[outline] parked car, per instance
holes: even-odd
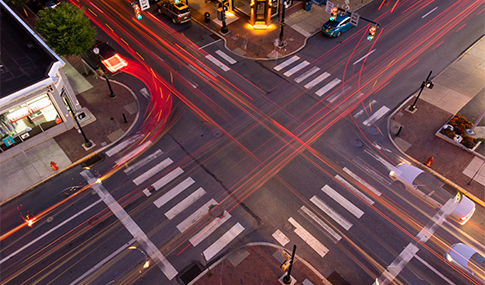
[[[389,173],[389,176],[392,180],[401,182],[405,187],[407,189],[411,191],[418,189],[423,193],[429,196],[441,190],[444,183],[435,176],[434,175],[412,165],[406,163],[402,163],[395,167],[395,169]],[[458,191],[454,198],[457,205],[447,218],[462,225],[463,225],[471,218],[475,211],[476,207],[473,201]]]
[[[332,37],[338,37],[344,32],[348,30],[353,26],[350,22],[350,17],[345,15],[337,15],[335,20],[330,20],[325,23],[322,27],[322,32],[326,35]]]
[[[99,68],[99,64],[101,61],[102,65],[110,72],[115,73],[129,64],[108,44],[100,40],[96,40],[96,41],[93,47],[81,56],[88,65],[95,70]],[[99,49],[98,55],[94,53],[94,47]]]
[[[478,251],[471,247],[462,243],[458,243],[453,245],[446,251],[445,255],[445,259],[462,270],[470,274],[475,277],[478,281],[485,282],[485,257],[478,252]]]
[[[185,23],[191,20],[191,16],[190,9],[185,3],[180,2],[176,3],[172,1],[162,1],[158,3],[158,11],[160,14],[164,14],[171,18],[173,23],[178,23],[180,24]]]

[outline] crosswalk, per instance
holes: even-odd
[[[298,212],[299,216],[288,217],[288,221],[293,227],[294,233],[311,248],[322,258],[330,251],[324,244],[321,239],[321,235],[312,235],[313,228],[304,228],[303,223],[308,222],[311,224],[333,242],[338,243],[342,238],[341,232],[350,230],[354,222],[347,217],[353,217],[359,220],[364,214],[363,210],[344,196],[343,192],[336,189],[327,184],[322,187],[319,192],[312,196],[309,200],[312,203],[314,211],[305,205],[302,205]],[[335,175],[336,180],[342,183],[349,190],[358,197],[365,205],[370,206],[374,204],[373,199],[354,186],[340,175]],[[275,240],[283,246],[289,243],[290,239],[281,231],[278,229],[272,235]],[[369,190],[367,193],[374,192],[380,193],[348,169],[344,167],[342,170],[348,174],[353,178],[359,178],[356,180]],[[331,206],[330,201],[335,202]],[[349,196],[353,196],[351,192]],[[344,215],[344,212],[349,213]],[[330,226],[329,222],[332,222]]]
[[[232,69],[220,60],[218,58],[219,58],[231,65],[237,64],[237,60],[236,60],[227,54],[220,50],[218,50],[214,53],[219,57],[217,58],[210,54],[208,54],[205,56],[207,60],[211,61],[212,63],[221,69],[226,72]]]
[[[176,230],[181,234],[185,232],[208,214],[212,208],[220,204],[214,198],[210,197],[205,189],[197,185],[197,181],[186,174],[182,168],[174,166],[175,162],[169,157],[164,157],[164,152],[159,149],[134,162],[124,169],[124,173],[129,176],[132,183],[143,188],[142,192],[152,200],[152,204],[160,211],[160,215],[164,215],[169,221],[177,221]],[[201,247],[204,241],[211,241],[205,249],[200,249],[207,261],[211,260],[234,241],[245,229],[243,225],[235,220],[231,214],[222,210],[220,215],[210,218],[207,225],[191,236],[188,240],[193,247]],[[126,148],[130,144],[123,144],[123,147],[117,147],[108,154],[112,156]],[[131,152],[122,157],[116,161],[126,161],[132,158]],[[151,194],[157,198],[150,198]],[[165,173],[161,177],[160,173]]]

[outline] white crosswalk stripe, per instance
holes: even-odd
[[[135,171],[141,168],[152,161],[161,156],[163,153],[164,152],[159,149],[158,150],[144,158],[140,160],[134,164],[128,167],[123,170],[125,174],[129,175]]]
[[[169,158],[167,158],[161,162],[133,180],[133,183],[138,186],[147,180],[154,175],[162,170],[174,162]]]
[[[363,122],[363,123],[365,126],[369,126],[376,122],[391,109],[387,108],[389,107],[383,106],[378,110],[376,112]]]
[[[322,220],[315,214],[308,209],[307,207],[303,206],[298,211],[301,215],[317,225],[322,229],[324,230],[324,233],[328,234],[330,238],[337,242],[342,238],[340,235],[327,224]]]
[[[309,200],[313,203],[320,209],[324,212],[345,229],[348,230],[352,227],[352,223],[351,223],[341,215],[329,206],[319,198],[315,195]]]
[[[206,54],[206,59],[207,59],[213,63],[224,71],[228,71],[231,69],[224,64],[214,57],[212,55],[208,54],[207,56]]]
[[[211,206],[213,205],[217,205],[217,202],[213,199],[211,199],[211,200],[207,202],[201,207],[196,211],[193,213],[183,221],[177,225],[177,229],[182,233],[189,228],[196,222],[206,214],[209,212]]]
[[[365,213],[357,207],[344,197],[329,186],[325,185],[321,190],[341,205],[356,217],[359,218]]]
[[[326,72],[324,72],[314,79],[305,85],[304,84],[304,88],[309,89],[313,88],[314,87],[319,83],[324,80],[328,77],[330,76],[330,74]]]
[[[151,144],[153,142],[149,141],[147,141],[130,152],[126,155],[116,161],[116,165],[122,165],[128,161],[133,158],[144,150],[148,148]]]
[[[189,177],[183,181],[166,193],[156,200],[154,201],[155,207],[159,208],[165,204],[179,194],[186,189],[195,182],[191,177]]]
[[[343,184],[349,189],[355,193],[359,196],[365,201],[371,205],[375,204],[373,200],[369,198],[360,191],[350,183],[340,176],[336,174],[335,178],[341,182]]]
[[[170,220],[172,219],[182,212],[200,198],[206,193],[202,188],[198,188],[195,192],[191,193],[190,195],[180,202],[175,206],[165,213],[165,216]]]
[[[346,173],[357,181],[372,192],[378,196],[382,196],[380,192],[365,181],[359,177],[350,170],[348,168],[344,167],[343,169]]]
[[[285,68],[298,60],[301,57],[299,57],[295,55],[289,59],[276,66],[273,68],[277,71],[279,71]]]
[[[232,217],[229,213],[225,212],[222,218],[216,218],[209,224],[202,229],[196,234],[191,238],[190,237],[189,241],[194,247],[201,243],[201,242],[211,234],[218,228],[228,220]]]
[[[152,186],[155,190],[159,190],[161,188],[166,185],[174,179],[180,175],[184,172],[180,167],[177,167],[177,168],[173,170],[169,173],[154,183],[153,182]]]
[[[235,225],[215,242],[205,250],[204,251],[203,253],[207,261],[211,260],[214,256],[226,246],[241,233],[244,229],[244,227],[238,223]]]
[[[221,57],[227,61],[231,64],[234,64],[238,62],[231,57],[222,51],[221,50],[217,50],[215,53],[219,55]]]
[[[327,254],[329,250],[313,236],[291,217],[287,220],[295,227],[295,233],[313,249],[322,257],[323,257]]]
[[[326,85],[315,92],[316,95],[321,97],[323,95],[332,89],[337,85],[340,84],[341,80],[338,78],[334,78],[330,83],[326,84]]]
[[[312,75],[320,70],[320,68],[315,66],[313,66],[313,67],[301,75],[296,78],[295,77],[295,82],[298,83],[300,83]]]
[[[283,74],[284,76],[288,77],[292,75],[301,69],[309,65],[309,62],[307,61],[303,61],[296,66],[292,68],[288,71]]]

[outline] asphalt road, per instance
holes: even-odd
[[[366,42],[364,22],[335,40],[316,34],[297,55],[299,62],[308,61],[308,67],[287,76],[288,69],[274,69],[285,60],[259,62],[240,58],[230,72],[223,72],[204,57],[223,47],[220,41],[200,50],[188,40],[201,46],[215,40],[197,24],[175,26],[155,13],[141,24],[131,19],[131,7],[125,3],[97,3],[93,10],[105,12],[98,16],[100,29],[113,36],[106,25],[117,33],[111,44],[152,68],[157,75],[169,82],[177,98],[171,127],[162,135],[150,137],[151,146],[133,160],[112,171],[114,165],[139,145],[134,145],[107,154],[104,160],[89,170],[77,166],[6,206],[2,211],[2,233],[21,224],[28,213],[41,213],[53,205],[59,204],[30,229],[25,227],[2,239],[2,273],[7,284],[21,284],[54,280],[64,285],[76,281],[86,284],[130,283],[149,284],[163,280],[164,284],[182,284],[179,275],[195,263],[202,268],[227,250],[251,241],[279,242],[273,236],[278,230],[298,246],[298,253],[326,276],[336,271],[352,284],[370,284],[411,244],[419,249],[417,257],[404,264],[396,278],[401,282],[412,284],[465,284],[471,280],[444,264],[441,258],[449,245],[461,240],[483,248],[483,230],[475,225],[484,218],[483,209],[478,209],[471,221],[462,228],[443,220],[443,227],[433,228],[435,235],[425,242],[418,242],[416,237],[434,224],[431,220],[439,210],[423,202],[421,198],[403,191],[387,177],[391,166],[405,160],[385,138],[385,115],[416,90],[430,69],[436,75],[483,34],[483,20],[479,13],[464,18],[461,13],[470,1],[440,1],[433,13],[423,17],[437,5],[413,1],[403,3],[390,13],[391,6],[377,11],[378,3],[372,3],[358,12],[381,23],[378,40]],[[229,231],[234,236],[229,245],[216,251],[213,246]],[[154,122],[156,117],[148,116],[141,120],[131,137],[146,136],[142,121]],[[88,175],[102,178],[102,184],[86,187]],[[161,255],[166,258],[175,271],[166,266],[153,265]],[[306,88],[323,70],[329,74],[326,79]],[[192,213],[216,205],[208,214],[195,218]],[[454,194],[444,191],[439,202],[444,205]],[[206,227],[222,216],[223,224],[210,230]],[[174,209],[183,201],[189,204],[178,214]],[[141,268],[147,259],[153,262],[148,269]],[[164,184],[169,173],[180,173]],[[324,87],[333,80],[336,88]],[[305,77],[314,67],[320,70]],[[481,3],[474,11],[484,11]],[[383,113],[378,117],[368,118],[375,113]]]

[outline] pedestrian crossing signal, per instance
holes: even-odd
[[[336,19],[337,14],[338,10],[337,6],[336,8],[335,6],[333,9],[332,7],[330,19],[331,21],[335,21]]]
[[[374,25],[369,28],[369,33],[367,39],[367,40],[372,41],[370,40],[374,39],[377,27],[378,26]]]

